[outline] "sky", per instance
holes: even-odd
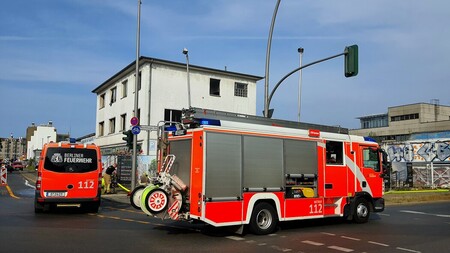
[[[357,44],[359,48],[359,72],[356,77],[344,78],[344,58],[341,57],[302,69],[302,80],[300,117],[302,122],[339,126],[352,129],[360,128],[359,116],[386,113],[389,107],[424,102],[438,101],[442,105],[450,105],[450,0],[421,1],[417,0],[281,0],[276,19],[272,41],[269,77],[269,92],[284,75],[300,66],[299,46],[304,48],[302,65],[343,52],[346,46]],[[1,1],[0,6],[0,137],[25,137],[27,127],[34,123],[38,125],[52,121],[58,133],[69,133],[73,137],[80,137],[95,132],[96,95],[91,91],[136,59],[137,0],[22,0],[18,1]],[[260,76],[264,76],[268,35],[276,0],[172,0],[160,1],[142,0],[141,17],[140,53],[144,56],[185,63],[182,48],[189,48],[189,64]],[[275,110],[273,118],[298,121],[298,97],[299,75],[294,74],[283,82],[275,93],[270,105]],[[264,80],[257,82],[257,115],[261,115],[264,107]]]

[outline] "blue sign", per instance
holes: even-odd
[[[133,126],[131,130],[134,135],[138,135],[139,134],[141,130],[139,126]]]

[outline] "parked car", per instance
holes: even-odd
[[[12,165],[12,166],[15,171],[21,170],[19,171],[23,171],[24,167],[22,163],[23,162],[18,161],[17,162],[13,162]]]

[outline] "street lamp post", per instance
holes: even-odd
[[[265,70],[265,81],[264,100],[264,117],[269,117],[269,71],[270,57],[271,45],[273,30],[277,13],[281,0],[277,0],[277,3],[275,7],[273,15],[269,32],[268,42],[267,44]]]
[[[301,69],[299,71],[299,80],[298,97],[298,122],[300,122],[301,106],[301,98],[302,80],[302,69]],[[298,47],[298,51],[300,55],[300,63],[299,67],[301,68],[302,67],[302,59],[304,50],[305,49],[300,47],[299,49]]]
[[[184,48],[182,52],[186,57],[186,66],[187,78],[187,82],[188,100],[188,108],[191,108],[191,104],[190,87],[190,79],[189,64],[189,60],[188,49],[186,48]]]
[[[136,45],[136,55],[135,74],[136,78],[135,79],[135,85],[134,108],[134,115],[135,117],[139,117],[138,112],[138,98],[139,86],[138,88],[139,82],[139,68],[140,46],[140,24],[141,4],[141,0],[136,1],[138,5],[137,14],[137,22]],[[136,184],[137,161],[137,135],[133,133],[133,140],[132,163],[131,184],[131,188],[134,189]]]

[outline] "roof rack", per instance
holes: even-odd
[[[184,120],[185,119],[204,118],[221,120],[225,120],[246,123],[265,125],[308,130],[311,129],[316,129],[325,132],[347,134],[350,132],[347,128],[343,128],[339,126],[331,126],[299,122],[284,120],[276,119],[272,119],[260,116],[237,113],[215,110],[192,107],[191,108],[182,110]]]

